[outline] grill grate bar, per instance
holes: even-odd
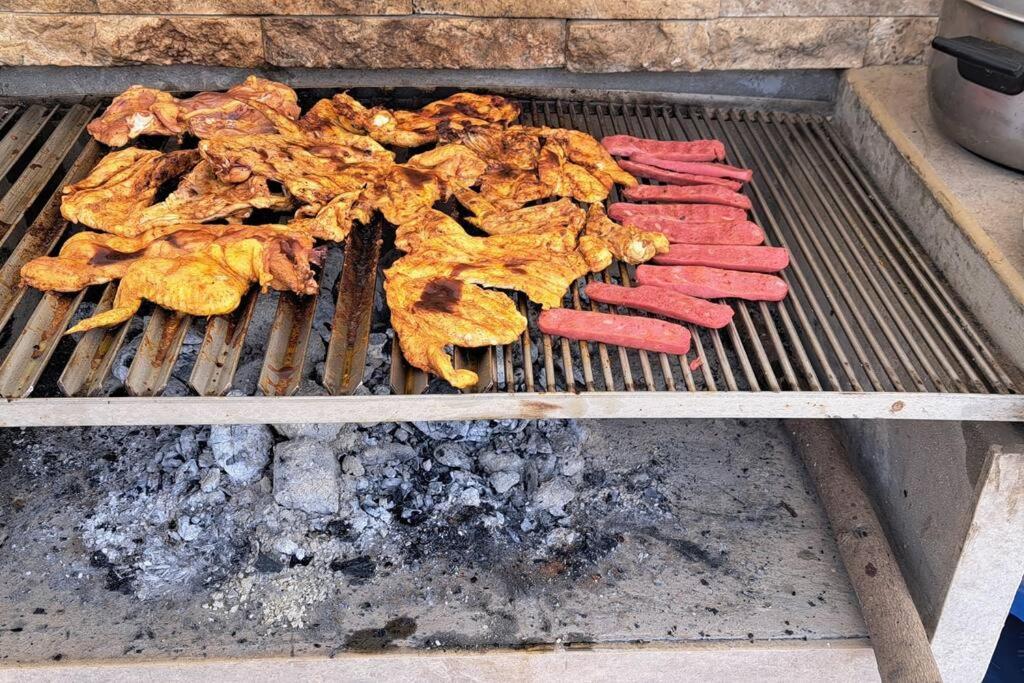
[[[693,341],[689,354],[677,356],[551,337],[537,330],[538,309],[521,294],[513,295],[529,326],[519,340],[502,348],[454,349],[453,364],[477,372],[480,382],[466,392],[506,393],[699,392],[851,391],[920,393],[1015,393],[1011,378],[966,312],[899,221],[894,218],[827,120],[812,116],[679,107],[675,105],[526,100],[521,120],[524,124],[582,129],[599,138],[616,132],[668,140],[715,137],[725,142],[731,162],[756,169],[754,180],[743,189],[753,201],[753,219],[765,229],[769,243],[790,248],[793,263],[781,275],[792,288],[781,304],[729,300],[737,315],[727,327],[715,331],[688,325]],[[366,370],[369,333],[389,329],[378,284],[382,269],[393,255],[392,230],[378,221],[349,238],[335,291],[323,287],[318,298],[277,293],[274,319],[266,343],[251,338],[250,321],[276,301],[251,290],[236,312],[202,321],[152,308],[124,382],[130,395],[152,396],[163,392],[172,374],[201,396],[223,396],[230,388],[241,359],[263,354],[258,389],[269,396],[317,391],[303,386],[314,319],[333,322],[323,366],[323,382],[330,394],[379,393],[388,387],[370,386],[357,392]],[[69,229],[59,214],[60,190],[54,175],[65,169],[61,185],[84,176],[104,151],[94,141],[81,142],[89,107],[35,106],[0,112],[0,170],[43,160],[47,173],[28,167],[0,199],[0,215],[16,220],[4,233],[31,223],[0,270],[0,330],[7,326],[9,350],[0,367],[0,394],[23,397],[42,377],[64,331],[84,301],[99,300],[95,312],[109,309],[117,288],[114,283],[70,296],[46,295],[26,307],[17,272],[30,259],[55,249]],[[96,396],[109,391],[108,377],[116,361],[125,357],[128,333],[140,327],[131,321],[108,330],[95,330],[81,336],[56,384],[65,395]],[[562,305],[576,309],[637,314],[635,310],[595,303],[584,295],[587,281],[634,286],[636,268],[616,262],[607,269],[572,282]],[[394,338],[388,377],[392,394],[446,393],[447,387],[405,363]],[[187,331],[196,324],[204,337],[191,368],[180,355]],[[459,207],[451,202],[441,209],[458,216]],[[616,188],[609,200],[621,200]]]
[[[809,253],[799,239],[803,251],[795,251],[790,239],[784,235],[781,225],[790,226],[796,222],[785,200],[776,187],[776,181],[768,178],[777,179],[777,169],[768,163],[748,136],[745,128],[736,126],[737,133],[751,156],[753,164],[745,164],[762,170],[766,194],[782,214],[782,222],[776,220],[770,210],[767,214],[772,231],[778,244],[790,251],[792,257],[789,269],[796,278],[800,289],[804,292],[815,314],[820,328],[825,334],[846,376],[850,388],[855,391],[864,391],[861,383],[846,353],[814,293],[819,291],[825,298],[828,309],[836,318],[846,339],[866,372],[875,390],[879,390],[880,384],[847,320],[842,307],[830,288],[825,284],[816,261],[812,256],[808,262],[810,272],[815,278],[813,286],[808,279],[802,266],[802,253]],[[807,329],[812,329],[806,322]],[[784,277],[789,274],[783,271]]]
[[[212,316],[207,322],[203,340],[200,346],[189,380],[189,385],[201,396],[222,396],[229,390],[243,350],[243,343],[259,297],[259,289],[252,289],[247,293],[239,307],[233,312],[226,315]]]
[[[928,330],[934,330],[943,341],[947,349],[971,380],[974,388],[982,387],[980,380],[941,326],[929,306],[924,303],[913,278],[909,276],[902,259],[893,258],[893,254],[872,226],[872,222],[865,214],[861,204],[854,197],[849,187],[854,184],[851,176],[841,177],[837,171],[838,163],[827,151],[821,141],[810,135],[795,136],[800,132],[794,120],[786,119],[790,131],[804,149],[806,157],[818,159],[819,168],[825,168],[832,182],[826,184],[830,195],[836,202],[857,240],[857,245],[850,244],[851,251],[862,249],[868,254],[874,268],[905,303],[905,291],[913,299],[916,305],[905,305],[905,310],[918,333],[959,392],[969,392],[968,386]],[[894,280],[891,270],[902,283],[902,287]],[[805,144],[809,138],[813,156]],[[944,384],[936,384],[938,390],[945,391]],[[856,221],[850,214],[851,209],[857,215]],[[921,318],[921,312],[927,319],[928,325]],[[932,374],[932,370],[926,367],[926,371]],[[878,256],[881,249],[883,256]]]
[[[45,293],[0,368],[0,396],[7,398],[21,398],[30,395],[55,350],[63,332],[86,294],[84,290],[74,294]]]
[[[853,242],[848,227],[855,224],[831,186],[828,186],[831,201],[825,197],[818,184],[814,183],[805,169],[816,164],[827,166],[827,161],[812,158],[803,142],[789,126],[783,127],[782,121],[789,121],[775,116],[769,118],[784,144],[788,155],[805,162],[806,166],[799,161],[793,165],[799,169],[806,182],[804,187],[809,187],[825,210],[835,229],[823,231],[825,237],[841,260],[848,273],[853,273],[843,254],[842,248],[836,244],[833,234],[838,234],[848,253],[852,255],[886,312],[885,317],[878,311],[871,299],[862,293],[872,314],[883,326],[883,332],[919,391],[928,390],[916,367],[904,350],[904,345],[912,350],[916,359],[938,391],[947,392],[946,384],[933,367],[931,360],[918,343],[919,337],[934,345],[930,332],[922,327],[913,308],[893,281],[887,270],[880,267],[875,259],[875,269],[868,265],[864,258],[865,251],[872,255],[871,245],[863,245],[859,249]],[[901,308],[917,326],[917,334],[911,334],[903,320],[903,315],[896,308],[896,302],[902,304]],[[898,340],[885,323],[887,319],[892,321],[901,334]],[[889,288],[883,287],[873,273],[876,269],[881,274]],[[834,207],[838,207],[843,211],[845,220],[838,216]],[[824,224],[817,211],[813,211],[815,219]],[[863,287],[858,282],[858,291]],[[955,375],[950,376],[958,381]]]
[[[43,190],[79,138],[98,107],[88,107],[75,104],[64,116],[17,180],[0,200],[0,244],[5,243],[25,216],[29,208]]]
[[[790,343],[800,361],[801,369],[812,390],[820,391],[822,386],[801,339],[806,336],[831,388],[835,390],[840,390],[840,383],[816,335],[803,333],[813,329],[801,302],[799,293],[793,285],[789,273],[783,271],[780,275],[790,288],[790,294],[777,308]],[[761,185],[760,174],[756,173],[750,185],[751,193],[758,199],[753,206],[754,220],[766,230],[767,243],[771,244],[772,236],[781,234],[776,217],[767,210],[767,196]],[[727,143],[742,165],[751,166],[743,149],[737,144],[728,128],[716,117],[713,122],[708,122],[710,133]],[[800,388],[787,355],[781,354],[784,364],[792,378],[789,384],[794,391]],[[804,285],[806,281],[798,264],[791,264],[791,268],[799,283]],[[831,329],[826,327],[826,338],[834,348],[839,349]],[[791,307],[801,327],[801,332],[797,331],[790,314]],[[815,301],[810,299],[812,310],[821,320],[821,313]],[[850,367],[843,354],[838,358],[844,370]],[[761,303],[761,307],[767,311],[767,304]],[[781,240],[780,246],[787,246]]]
[[[889,360],[890,354],[876,337],[875,326],[879,328],[890,346],[905,364],[910,364],[890,329],[886,320],[843,253],[828,232],[823,230],[815,231],[811,225],[824,225],[815,203],[808,196],[806,186],[791,171],[786,177],[796,188],[795,192],[791,190],[788,183],[782,182],[781,187],[784,194],[796,208],[803,229],[795,233],[804,253],[808,253],[805,240],[809,241],[825,266],[826,270],[852,314],[868,344],[896,391],[905,391],[903,378]],[[779,160],[787,157],[771,135],[767,135],[767,128],[762,117],[746,114],[749,126],[756,122],[766,134],[759,137],[769,142],[765,151],[771,150]],[[858,296],[854,296],[838,274],[840,268],[847,276]],[[914,376],[915,385],[922,391],[926,388],[919,377]],[[824,234],[831,251],[826,248],[816,232]],[[858,303],[862,303],[870,314],[870,323]],[[787,165],[787,170],[801,165],[796,163]],[[810,216],[799,208],[802,204]],[[798,204],[795,197],[801,200]]]
[[[59,109],[58,107],[46,108],[40,105],[32,105],[25,110],[0,142],[0,178],[6,176],[25,151],[31,144]],[[0,130],[16,115],[17,110],[8,110],[0,121]]]
[[[101,156],[100,145],[94,141],[89,141],[74,161],[59,185],[10,255],[0,268],[0,331],[4,328],[15,308],[26,293],[26,289],[18,286],[21,268],[29,261],[50,252],[67,230],[68,222],[61,217],[60,210],[61,187],[84,177]]]
[[[953,355],[964,368],[969,370],[969,376],[976,376],[972,365],[949,340],[946,330],[952,331],[979,363],[978,368],[1000,392],[1015,391],[1012,381],[991,353],[986,343],[982,341],[973,324],[961,313],[962,305],[957,303],[945,284],[938,279],[932,266],[926,262],[919,247],[911,242],[904,227],[895,219],[884,203],[870,200],[863,189],[873,187],[858,166],[853,162],[848,149],[829,124],[823,128],[812,120],[808,126],[826,145],[837,164],[870,212],[875,222],[865,224],[883,249],[890,263],[901,262],[888,249],[874,226],[882,226],[885,235],[907,262],[915,276],[916,281],[932,300],[932,306],[921,306],[928,313],[938,310],[946,320],[947,326],[936,324]],[[974,383],[974,390],[984,393],[984,387],[979,383]]]
[[[129,395],[142,397],[159,395],[166,388],[188,331],[192,324],[192,316],[154,307],[151,315],[144,328],[142,339],[129,367],[124,383]]]
[[[260,389],[266,396],[287,396],[296,393],[301,382],[316,303],[316,295],[301,296],[288,292],[281,292],[279,296],[276,310],[258,383]]]
[[[67,396],[95,396],[102,393],[104,383],[125,340],[131,321],[109,328],[102,328],[91,330],[82,335],[75,347],[58,381],[59,388]],[[117,291],[116,283],[107,284],[95,309],[97,314],[110,309]]]
[[[362,381],[368,347],[377,282],[379,276],[378,269],[383,230],[383,218],[377,217],[367,227],[366,231],[353,230],[347,238],[344,253],[353,257],[345,258],[337,284],[337,297],[331,335],[326,353],[324,375],[324,385],[331,394],[352,394]]]

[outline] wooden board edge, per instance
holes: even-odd
[[[909,419],[1024,422],[1024,396],[1015,395],[811,392],[601,392],[588,394],[544,393],[454,395],[324,396],[252,397],[42,398],[10,399],[0,405],[0,427],[33,426],[258,424],[263,423],[375,423],[385,421],[439,421],[485,419],[728,418]]]

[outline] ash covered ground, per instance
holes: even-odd
[[[74,657],[177,655],[370,650],[400,645],[420,647],[518,646],[536,642],[755,637],[828,637],[862,628],[848,589],[835,587],[838,564],[825,523],[776,423],[662,422],[485,421],[410,424],[0,430],[2,505],[13,512],[0,523],[0,570],[12,579],[0,594],[0,657],[20,661]],[[806,604],[824,621],[805,621]]]

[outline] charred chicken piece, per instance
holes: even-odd
[[[242,83],[231,88],[226,92],[204,92],[189,98],[179,99],[159,90],[135,85],[116,97],[100,117],[90,123],[87,128],[94,138],[107,145],[118,147],[141,135],[181,136],[186,131],[203,139],[219,132],[233,132],[249,134],[268,133],[277,130],[274,120],[267,115],[268,111],[290,120],[296,120],[300,112],[295,92],[286,85],[251,76]]]
[[[181,223],[199,223],[223,219],[238,222],[249,216],[254,208],[284,210],[292,207],[292,201],[285,195],[272,193],[264,177],[252,176],[241,183],[231,184],[219,180],[208,163],[200,161],[196,150],[164,153],[130,148],[108,154],[85,179],[64,189],[62,212],[65,217],[98,230],[128,237],[138,235],[153,228]],[[181,180],[176,190],[159,203],[151,204],[161,185],[179,175],[191,165],[195,166]]]
[[[454,193],[458,201],[473,214],[466,220],[490,235],[517,233],[541,232],[557,228],[568,228],[578,234],[583,229],[586,213],[568,198],[507,211],[497,207],[481,195],[465,188],[455,188]]]
[[[413,277],[444,276],[484,286],[524,292],[532,301],[546,308],[559,306],[571,282],[592,270],[599,264],[602,269],[611,263],[611,255],[607,248],[588,240],[587,254],[581,253],[578,229],[571,227],[555,227],[541,232],[508,234],[482,237],[471,236],[454,219],[436,210],[428,210],[399,226],[395,245],[408,252],[385,273],[387,277]]]
[[[478,376],[467,370],[455,370],[446,349],[450,345],[472,347],[511,343],[523,332],[526,322],[508,296],[481,287],[518,290],[545,307],[559,306],[570,283],[585,273],[607,267],[612,258],[606,247],[587,238],[577,239],[578,227],[554,227],[542,232],[481,237],[470,236],[454,219],[436,210],[426,210],[399,226],[396,245],[409,252],[385,271],[385,293],[404,357],[414,366],[439,375],[459,389],[474,385]]]
[[[361,189],[377,181],[389,171],[393,163],[393,155],[369,138],[335,129],[322,139],[296,133],[255,135],[219,135],[199,143],[199,150],[221,180],[231,183],[241,182],[253,175],[259,175],[282,184],[291,196],[308,205],[314,214],[339,195]]]
[[[418,111],[392,110],[381,107],[368,108],[346,93],[341,93],[328,100],[322,100],[315,104],[303,118],[301,125],[307,130],[314,131],[326,126],[339,126],[349,132],[366,135],[383,144],[406,148],[418,147],[439,140],[439,129],[446,127],[462,128],[479,125],[507,125],[519,116],[518,106],[499,96],[462,93],[429,104]]]
[[[446,276],[406,277],[394,272],[385,282],[385,290],[391,313],[391,322],[398,337],[403,356],[413,366],[438,375],[457,388],[467,388],[477,383],[478,374],[466,369],[455,369],[447,348],[451,345],[470,348],[514,343],[525,330],[527,321],[519,312],[514,302],[506,295]]]

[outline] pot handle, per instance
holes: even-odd
[[[965,79],[988,89],[1008,95],[1017,95],[1024,91],[1024,53],[997,43],[971,36],[953,38],[937,37],[931,42],[933,48],[957,59],[958,72]]]

